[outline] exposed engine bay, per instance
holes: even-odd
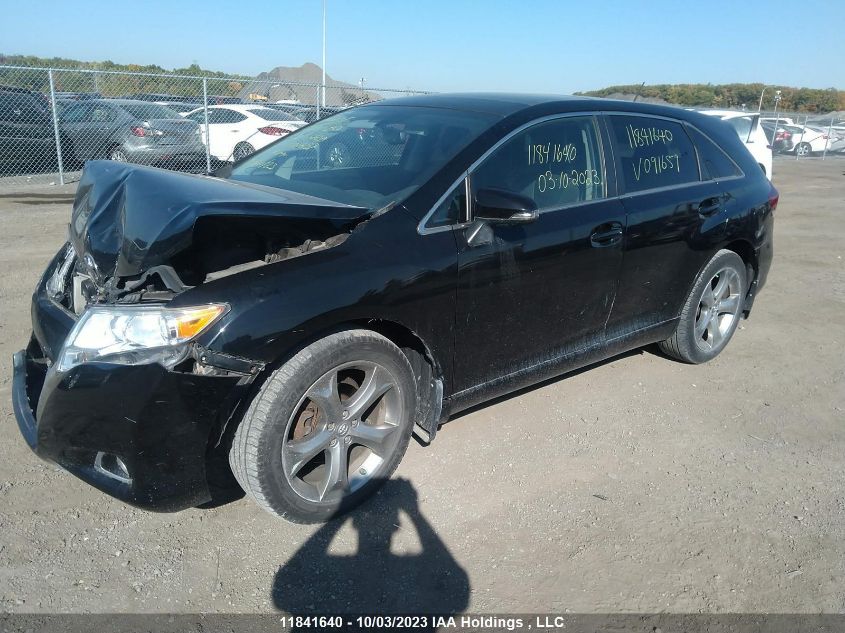
[[[262,186],[152,169],[135,165],[94,161],[87,164],[78,188],[69,231],[69,243],[61,265],[57,267],[48,286],[52,298],[79,315],[89,304],[104,303],[118,304],[163,303],[193,287],[258,267],[341,245],[357,226],[373,215],[371,210]]]

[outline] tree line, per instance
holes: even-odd
[[[193,64],[184,68],[166,69],[157,65],[119,64],[111,61],[87,62],[57,57],[47,58],[25,55],[0,55],[0,65],[27,67],[20,69],[0,68],[0,85],[23,87],[43,93],[49,93],[49,79],[46,72],[35,68],[62,69],[54,75],[55,90],[62,92],[95,92],[107,96],[121,96],[133,93],[158,93],[191,97],[201,97],[203,93],[202,79],[189,79],[181,77],[170,77],[166,75],[184,75],[207,79],[209,95],[237,95],[243,86],[243,80],[226,73],[202,69],[199,65]],[[77,72],[73,71],[104,71],[100,72]],[[135,74],[108,74],[111,72]]]
[[[685,106],[721,108],[745,108],[756,111],[762,92],[763,96],[762,110],[773,110],[776,91],[780,90],[779,110],[795,112],[822,113],[845,109],[845,92],[834,88],[820,89],[768,85],[760,83],[747,83],[745,84],[702,84],[618,85],[597,90],[575,93],[580,95],[602,97],[621,94],[660,99],[670,103]]]

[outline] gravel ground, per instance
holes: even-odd
[[[669,361],[646,348],[470,412],[446,424],[430,448],[413,443],[391,486],[352,517],[322,527],[293,525],[267,516],[246,498],[214,509],[155,515],[122,505],[32,455],[20,437],[11,411],[11,354],[25,345],[30,332],[28,297],[43,267],[64,239],[74,186],[34,186],[0,194],[0,434],[0,612],[265,612],[277,609],[338,611],[363,607],[484,612],[845,612],[845,496],[843,461],[845,454],[845,220],[845,160],[776,160],[775,173],[782,200],[776,214],[776,257],[767,287],[726,351],[711,364],[692,367]]]

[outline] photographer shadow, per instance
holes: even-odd
[[[319,528],[276,574],[272,592],[274,604],[281,611],[294,615],[358,614],[393,614],[455,613],[463,611],[469,603],[470,584],[468,576],[419,510],[416,492],[408,480],[399,478],[386,481],[374,500],[350,515],[337,518]],[[414,528],[421,551],[399,555],[391,551],[392,542],[401,529],[400,510]],[[333,553],[332,546],[341,529],[349,522],[357,535],[357,550],[352,554]]]

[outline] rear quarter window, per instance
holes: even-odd
[[[700,180],[698,163],[694,147],[680,122],[651,117],[612,115],[608,117],[616,151],[618,166],[625,193],[629,193],[696,182]]]
[[[740,169],[724,150],[697,129],[690,127],[688,131],[694,142],[698,152],[702,175],[702,179],[712,179],[717,180],[744,175]]]

